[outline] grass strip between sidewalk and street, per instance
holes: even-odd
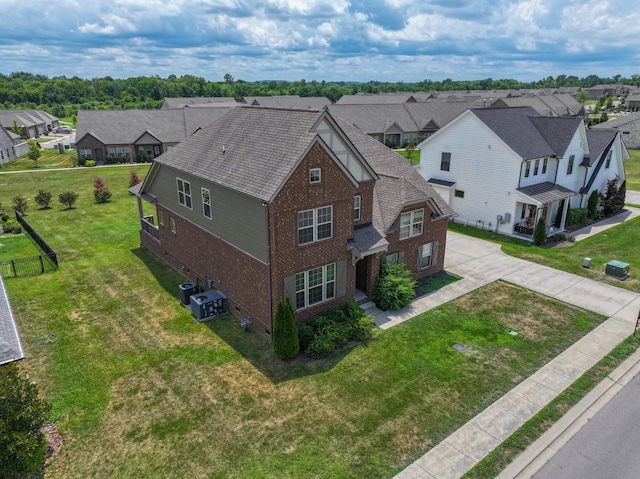
[[[521,453],[551,427],[597,385],[637,350],[640,345],[640,338],[630,336],[616,347],[593,367],[587,371],[539,412],[473,468],[464,475],[464,479],[488,479],[495,478],[503,470]]]

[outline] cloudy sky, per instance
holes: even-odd
[[[381,81],[460,80],[513,78],[525,82],[562,74],[582,77],[594,74],[603,77],[640,75],[640,8],[635,0],[108,0],[0,0],[0,10],[3,20],[0,30],[0,73],[23,71],[54,76],[104,77],[125,78],[135,76],[197,75],[213,81],[222,81],[225,73],[246,81],[272,80]]]

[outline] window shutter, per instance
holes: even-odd
[[[432,251],[431,266],[434,266],[438,264],[438,243],[436,240],[434,243],[433,241]]]
[[[295,274],[285,278],[284,281],[284,287],[285,293],[290,299],[295,308],[296,291],[296,287]]]
[[[416,270],[414,271],[418,272],[422,269],[421,260],[422,260],[422,256],[423,246],[419,246],[418,249],[416,261]]]
[[[346,294],[346,278],[347,274],[346,261],[341,261],[336,263],[336,298],[344,297]],[[295,276],[294,278],[294,290],[295,288]]]
[[[404,251],[400,251],[398,254],[398,263],[404,263],[405,259],[405,255]]]

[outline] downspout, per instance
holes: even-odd
[[[263,209],[264,207],[267,230],[266,238],[267,242],[267,252],[268,254],[267,261],[269,282],[268,287],[269,308],[270,322],[270,344],[272,343],[274,323],[273,310],[272,285],[273,277],[272,273],[271,250],[271,245],[270,247],[271,239],[270,221],[269,208],[269,203],[266,201],[262,201]]]

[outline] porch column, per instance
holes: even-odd
[[[140,223],[144,215],[142,204],[142,200],[141,200],[140,196],[136,196],[138,209],[139,217],[139,221]],[[142,227],[141,223],[140,224],[140,230]]]
[[[561,222],[560,229],[560,231],[564,231],[565,228],[566,218],[567,213],[570,201],[570,198],[567,198],[564,204]]]

